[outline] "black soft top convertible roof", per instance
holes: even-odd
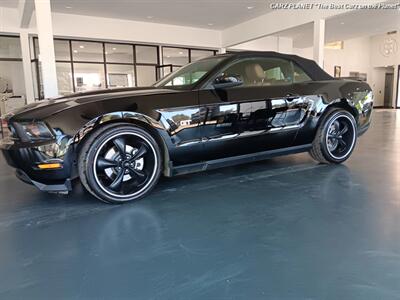
[[[290,60],[294,62],[298,65],[310,76],[312,80],[316,81],[331,80],[334,78],[324,71],[315,61],[304,58],[296,55],[284,54],[276,52],[270,51],[242,51],[240,52],[230,53],[225,55],[232,57],[232,58],[261,56],[270,57],[280,58]]]

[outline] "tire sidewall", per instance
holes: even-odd
[[[161,173],[162,159],[161,153],[157,143],[152,136],[142,129],[134,126],[126,125],[115,127],[98,134],[90,146],[86,155],[85,173],[87,182],[91,189],[92,194],[93,194],[102,201],[114,203],[125,203],[140,199],[151,191],[157,183]],[[94,164],[96,157],[96,155],[103,143],[109,139],[110,137],[122,133],[133,134],[149,142],[154,150],[156,160],[156,167],[151,176],[153,176],[144,189],[135,195],[130,197],[114,197],[103,190],[100,186],[96,178],[94,171]]]
[[[320,141],[322,153],[324,157],[328,162],[337,163],[341,163],[347,160],[351,155],[356,145],[357,141],[357,128],[356,121],[353,115],[345,110],[336,110],[329,114],[324,121],[323,126],[323,133]],[[335,157],[329,152],[327,143],[326,141],[329,128],[333,121],[341,116],[346,116],[351,122],[354,136],[353,139],[352,147],[344,157],[340,158]]]

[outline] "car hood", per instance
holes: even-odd
[[[177,90],[160,88],[150,87],[143,88],[134,88],[112,89],[106,89],[81,93],[72,94],[68,96],[51,99],[42,100],[22,107],[12,111],[2,118],[8,119],[13,118],[22,120],[23,119],[32,119],[34,116],[41,115],[46,117],[76,106],[100,101],[104,101],[108,99],[122,98],[143,96],[156,94],[158,95],[163,94],[178,93],[182,91]]]

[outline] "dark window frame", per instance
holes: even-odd
[[[104,69],[105,88],[108,88],[107,64],[133,66],[135,77],[135,87],[137,87],[138,80],[137,77],[137,66],[152,66],[155,68],[155,72],[156,80],[158,80],[160,75],[157,67],[160,65],[160,55],[159,46],[150,44],[134,43],[128,43],[108,41],[99,41],[80,39],[76,39],[54,38],[54,40],[68,41],[69,44],[70,60],[56,60],[55,63],[70,63],[71,65],[72,84],[73,92],[74,94],[76,91],[76,85],[75,78],[74,63],[98,64],[103,65]],[[99,62],[92,61],[76,60],[73,56],[72,46],[72,42],[86,42],[101,43],[102,47],[103,61],[97,61]],[[127,45],[132,47],[133,55],[133,62],[129,62],[125,63],[121,62],[107,62],[107,60],[105,52],[106,44],[123,45]],[[138,63],[136,57],[136,46],[140,46],[153,47],[156,49],[157,57],[156,63]],[[38,54],[36,50],[37,48],[38,38],[36,35],[33,39],[33,52],[34,56],[31,60],[35,65],[37,76],[37,83],[39,94],[39,100],[43,99],[40,79]]]

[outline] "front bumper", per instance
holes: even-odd
[[[56,184],[46,184],[35,181],[30,178],[29,177],[24,171],[20,169],[16,169],[16,177],[22,181],[26,183],[34,185],[37,188],[42,191],[51,193],[68,194],[72,189],[71,181],[70,179],[66,179],[64,183]]]
[[[74,156],[74,152],[70,148],[62,158],[50,158],[42,153],[39,146],[23,147],[19,146],[10,140],[4,139],[0,141],[0,149],[8,165],[15,169],[16,169],[16,176],[22,181],[33,185],[42,191],[57,193],[67,193],[72,190],[71,184],[71,180],[74,176],[73,168]],[[53,161],[56,159],[63,167],[56,169],[40,169],[36,166],[43,163],[48,163]]]

